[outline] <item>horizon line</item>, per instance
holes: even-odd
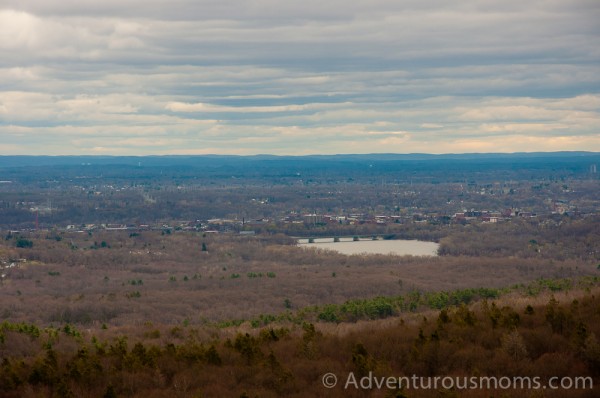
[[[416,152],[378,152],[356,153],[320,153],[296,155],[297,154],[278,154],[268,153],[246,154],[245,155],[225,153],[189,154],[178,153],[168,154],[146,154],[142,155],[130,154],[94,154],[86,153],[74,155],[72,154],[0,154],[0,157],[116,157],[216,157],[259,157],[263,156],[274,157],[311,157],[352,156],[414,156],[418,155],[423,156],[452,156],[475,155],[527,155],[550,154],[596,154],[600,155],[600,151],[572,150],[567,150],[563,151],[529,151],[507,152],[456,152],[438,153]]]

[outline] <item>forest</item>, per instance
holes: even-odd
[[[595,397],[594,387],[600,379],[600,345],[597,337],[600,332],[600,306],[597,279],[576,288],[572,285],[566,290],[544,289],[534,295],[513,295],[498,299],[486,298],[473,304],[443,305],[444,309],[405,313],[385,319],[341,324],[302,322],[283,322],[259,328],[237,327],[201,327],[185,324],[175,326],[148,322],[140,326],[109,327],[92,331],[71,325],[41,327],[35,324],[4,321],[0,326],[0,393],[6,397],[56,396],[61,397],[172,397],[225,397],[329,396],[334,397],[459,397],[515,396],[526,397]],[[486,384],[475,389],[432,387],[429,383],[381,388],[363,382],[351,384],[343,380],[351,375],[359,380],[369,377],[426,378],[484,379],[519,380],[513,384]],[[332,374],[342,382],[332,388],[325,388]],[[556,385],[551,380],[560,380],[562,388],[545,388]]]
[[[600,160],[595,153],[495,155],[370,155],[318,157],[0,157],[0,397],[517,397],[595,397],[600,379],[600,211],[600,181],[590,165]],[[385,253],[345,255],[331,249],[297,245],[299,238],[318,239],[417,240],[437,243],[437,255],[421,256]],[[470,388],[445,384],[423,389],[411,383],[413,377],[431,380],[483,380],[488,384]],[[519,383],[497,385],[497,379]],[[551,380],[564,382],[555,390]]]

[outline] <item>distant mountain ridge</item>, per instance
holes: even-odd
[[[586,158],[587,160],[600,161],[600,152],[574,151],[562,151],[560,152],[538,152],[439,154],[414,153],[406,154],[384,153],[362,154],[303,155],[302,156],[261,154],[244,156],[238,155],[165,155],[125,156],[89,155],[76,156],[18,155],[0,155],[0,167],[53,166],[66,165],[120,165],[143,166],[200,165],[208,163],[219,163],[223,165],[265,161],[270,162],[277,161],[285,163],[309,163],[313,161],[354,162],[374,161],[379,162],[402,161],[509,161],[537,160],[548,159],[565,160]]]

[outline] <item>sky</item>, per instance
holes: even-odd
[[[596,0],[352,0],[93,0],[0,0],[0,155],[70,155],[265,154],[288,155],[362,153],[468,153],[477,152],[600,151],[600,1]]]

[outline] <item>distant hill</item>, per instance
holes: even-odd
[[[280,162],[284,164],[305,164],[317,162],[378,162],[401,161],[439,161],[443,160],[464,161],[481,161],[520,162],[530,160],[544,160],[577,161],[581,160],[590,161],[600,160],[600,152],[588,152],[580,151],[572,152],[564,151],[562,152],[536,152],[444,154],[437,155],[420,153],[402,154],[387,153],[377,154],[345,154],[323,155],[289,156],[279,156],[266,154],[247,156],[223,155],[197,155],[193,156],[183,155],[151,156],[31,156],[24,155],[8,156],[0,156],[0,167],[48,166],[65,165],[117,165],[148,166],[213,165],[235,165],[251,163],[272,162]]]
[[[598,174],[589,173],[593,165],[600,165],[600,153],[588,152],[554,152],[550,153],[534,153],[446,154],[442,155],[420,154],[361,154],[294,156],[257,155],[253,156],[208,155],[196,156],[0,156],[0,181],[17,181],[25,184],[55,180],[68,181],[84,178],[109,183],[117,181],[131,183],[150,181],[168,183],[178,179],[204,184],[218,183],[222,184],[241,183],[288,184],[317,182],[321,183],[342,182],[380,182],[384,180],[397,183],[427,182],[432,183],[476,181],[481,183],[510,180],[558,180],[568,178],[597,178]]]

